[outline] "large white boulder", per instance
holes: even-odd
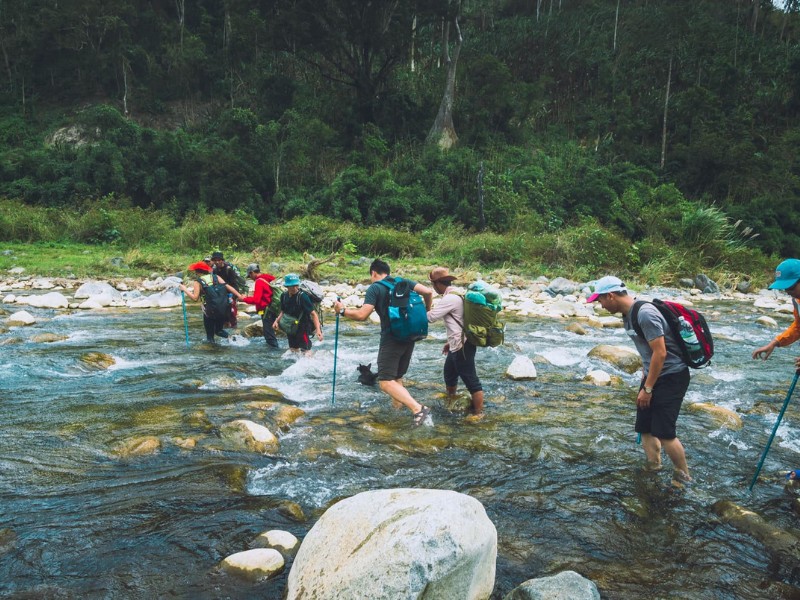
[[[99,296],[108,296],[109,298],[107,306],[113,301],[123,300],[120,292],[108,283],[106,282],[89,281],[80,286],[76,291],[74,295],[74,299],[86,299]]]
[[[393,600],[403,598],[423,600],[444,599],[482,600],[489,598],[494,586],[497,548],[497,532],[480,502],[469,496],[446,490],[412,489],[389,489],[364,492],[339,502],[327,510],[306,536],[295,559],[288,578],[287,599],[314,598],[363,598]]]
[[[528,580],[510,592],[503,600],[600,600],[600,595],[595,583],[573,571],[565,571],[553,576]]]
[[[29,296],[24,300],[27,305],[42,308],[51,308],[55,309],[60,308],[67,308],[69,304],[69,300],[62,294],[58,292],[52,292],[43,295]]]
[[[527,356],[517,356],[508,367],[506,374],[511,380],[529,380],[536,379],[537,375],[536,367],[531,359]]]
[[[20,311],[13,313],[7,318],[6,323],[10,326],[19,326],[30,325],[36,322],[34,317],[26,311]]]

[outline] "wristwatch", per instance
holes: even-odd
[[[644,391],[648,394],[652,394],[653,392],[653,388],[651,387],[645,386],[643,387]]]
[[[343,316],[344,316],[346,309],[345,307],[342,307],[339,312],[340,315]]]

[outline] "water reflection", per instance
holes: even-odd
[[[13,529],[14,545],[0,554],[0,589],[3,593],[88,596],[281,597],[286,577],[253,586],[218,573],[214,566],[228,554],[245,549],[259,532],[283,528],[301,538],[327,506],[339,498],[380,487],[424,487],[454,489],[479,498],[499,531],[497,599],[525,579],[571,568],[596,581],[605,597],[797,598],[800,594],[797,568],[753,538],[723,523],[709,508],[724,498],[759,512],[770,523],[789,532],[797,528],[779,472],[800,466],[800,400],[791,403],[754,493],[746,489],[792,377],[794,351],[778,350],[767,363],[750,362],[749,354],[775,333],[754,324],[754,310],[742,304],[722,303],[702,308],[719,336],[714,366],[695,374],[686,401],[712,403],[733,410],[744,421],[741,429],[726,428],[706,412],[683,411],[678,427],[697,483],[681,494],[669,490],[669,471],[655,474],[641,470],[642,453],[635,441],[632,387],[639,376],[617,371],[587,355],[599,343],[629,345],[622,330],[586,328],[587,335],[568,333],[562,320],[510,320],[506,347],[480,350],[477,365],[486,390],[487,418],[475,425],[448,411],[440,399],[443,329],[419,345],[409,372],[409,388],[418,399],[434,406],[435,428],[412,429],[407,411],[394,411],[378,389],[356,384],[356,365],[376,361],[376,326],[341,322],[335,403],[332,407],[333,329],[311,359],[267,351],[261,339],[211,346],[199,344],[202,326],[196,315],[191,317],[192,346],[185,348],[181,310],[80,312],[63,314],[31,309],[40,321],[32,328],[11,330],[0,338],[21,337],[22,343],[2,347],[0,418],[0,529]],[[276,456],[256,455],[229,448],[219,439],[219,426],[238,418],[252,419],[280,432],[282,446]],[[283,432],[279,431],[270,408],[278,391],[307,414]],[[518,352],[535,358],[540,377],[535,382],[512,382],[503,373]],[[161,449],[145,456],[121,456],[120,447],[132,438],[156,437]],[[598,389],[580,381],[587,371],[599,367],[622,379],[624,385]],[[108,353],[115,361],[109,369],[89,370],[80,360],[88,352]],[[68,339],[46,344],[29,341],[34,333],[63,333]],[[177,438],[198,441],[191,451],[178,446]]]

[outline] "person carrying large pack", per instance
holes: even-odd
[[[194,301],[202,300],[203,318],[207,341],[213,343],[216,335],[227,339],[228,335],[224,328],[225,324],[229,317],[230,311],[229,295],[241,299],[242,297],[236,289],[229,285],[220,277],[212,272],[212,267],[201,261],[188,266],[188,271],[195,276],[191,290],[182,283],[178,288]]]
[[[443,320],[447,333],[447,342],[442,351],[446,357],[443,369],[443,376],[447,394],[451,397],[455,396],[459,377],[463,382],[471,396],[470,419],[481,419],[484,415],[484,394],[481,382],[477,374],[475,362],[477,344],[475,336],[469,335],[466,320],[467,307],[470,303],[452,287],[455,276],[449,274],[449,270],[444,267],[436,267],[429,274],[429,278],[435,291],[442,297],[427,313],[427,321],[432,322]],[[484,331],[482,338],[485,343],[487,337]]]
[[[237,267],[225,260],[222,251],[216,250],[211,255],[210,259],[213,272],[224,280],[227,284],[232,286],[240,294],[247,290],[247,281],[241,274]],[[226,326],[233,328],[237,327],[237,321],[238,309],[236,301],[233,300],[233,294],[229,298],[229,314],[226,320]]]
[[[254,304],[257,312],[262,318],[263,335],[267,346],[277,349],[279,345],[273,327],[276,318],[280,311],[280,298],[281,292],[273,287],[272,283],[276,278],[268,273],[261,273],[258,263],[253,263],[247,266],[247,276],[256,283],[251,296],[243,297],[242,301],[248,304]]]
[[[403,405],[413,413],[413,426],[419,426],[427,421],[430,409],[416,401],[404,386],[402,380],[409,366],[416,340],[427,333],[427,319],[424,311],[430,310],[433,293],[430,289],[412,280],[390,277],[390,266],[384,261],[375,258],[370,266],[370,278],[372,282],[366,292],[364,302],[360,308],[346,308],[339,299],[334,304],[335,311],[343,317],[359,321],[368,319],[373,310],[380,316],[381,332],[378,356],[378,379],[381,390],[391,398],[395,406]],[[425,334],[418,318],[420,304],[418,298],[422,301]]]
[[[281,310],[274,323],[273,328],[282,330],[287,336],[290,350],[294,352],[309,352],[312,346],[309,333],[315,331],[319,342],[323,341],[322,325],[320,320],[318,311],[308,293],[300,289],[301,282],[298,275],[292,273],[284,276],[284,285],[287,289],[281,296]]]

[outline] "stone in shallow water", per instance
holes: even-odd
[[[97,370],[107,369],[108,368],[116,363],[114,357],[108,354],[99,352],[90,352],[84,354],[80,357],[80,361],[87,367]]]
[[[626,347],[609,345],[598,345],[589,352],[588,356],[608,362],[631,375],[642,368],[642,364],[641,359],[637,352]]]
[[[131,439],[124,442],[117,448],[117,455],[123,458],[137,456],[141,456],[155,453],[160,449],[161,443],[158,438],[151,436],[145,436]]]
[[[535,366],[530,358],[526,356],[517,356],[508,368],[506,374],[511,380],[531,380],[536,379],[537,375],[536,367]]]
[[[299,541],[294,535],[289,532],[281,530],[270,530],[260,534],[253,542],[253,546],[273,548],[283,552],[292,552],[296,550],[299,545]]]
[[[252,581],[256,581],[269,578],[281,572],[285,564],[283,556],[277,550],[269,548],[258,548],[233,554],[227,557],[222,561],[221,566],[225,571]]]
[[[600,595],[596,585],[590,580],[573,571],[565,571],[553,576],[528,580],[505,596],[503,600],[600,600]]]

